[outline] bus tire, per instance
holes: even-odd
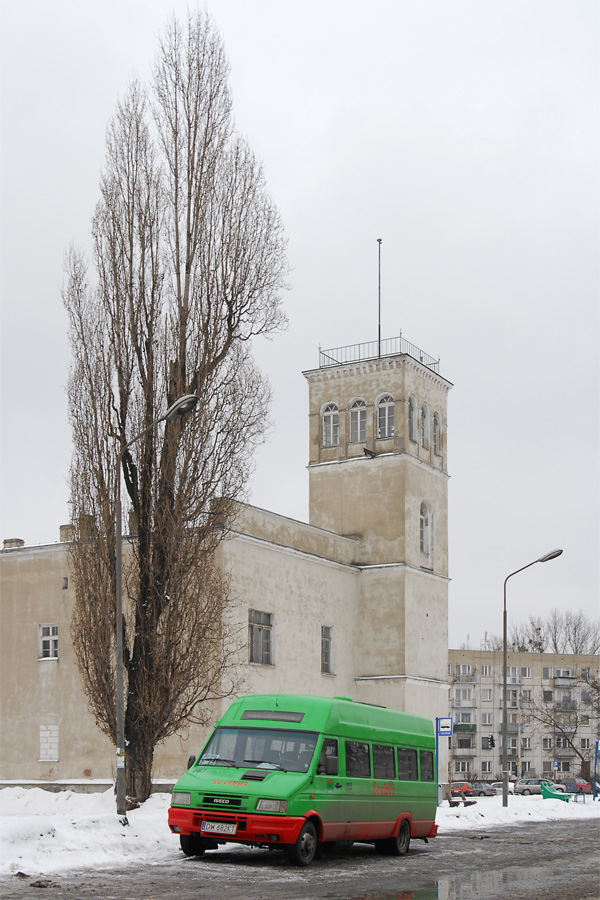
[[[204,855],[206,848],[206,842],[197,834],[192,834],[188,835],[180,834],[180,847],[184,854],[189,857],[194,856],[200,856]]]
[[[404,855],[408,852],[410,843],[410,827],[409,822],[405,819],[400,824],[396,835],[390,839],[377,841],[375,844],[377,852],[383,853],[387,855],[400,856]]]
[[[303,825],[296,841],[289,849],[289,856],[292,863],[304,867],[309,865],[315,857],[317,849],[317,833],[314,824],[308,819]]]

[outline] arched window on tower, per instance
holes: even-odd
[[[429,442],[430,422],[429,409],[427,404],[423,404],[421,412],[421,443],[424,449],[429,449]]]
[[[366,442],[366,405],[365,401],[361,399],[356,399],[350,406],[350,443]]]
[[[441,441],[441,418],[440,413],[436,411],[433,417],[433,443],[434,455],[438,456],[442,456]]]
[[[379,401],[377,409],[378,419],[378,439],[392,438],[394,434],[394,401],[392,395],[384,395]]]
[[[322,438],[323,446],[337,446],[339,443],[339,412],[336,403],[328,403],[323,410],[322,423]]]
[[[420,507],[420,552],[425,555],[430,556],[432,547],[431,536],[431,512],[427,503],[423,501]]]
[[[410,396],[408,405],[409,423],[409,439],[414,442],[417,442],[417,403],[414,396]]]

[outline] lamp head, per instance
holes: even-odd
[[[552,551],[539,558],[538,562],[546,562],[558,557],[563,553],[563,549],[556,549]]]
[[[172,404],[165,415],[165,420],[170,421],[181,417],[196,407],[200,399],[195,395],[184,395]]]

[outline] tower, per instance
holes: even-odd
[[[359,345],[320,353],[320,368],[305,372],[309,387],[309,524],[358,539],[355,563],[361,572],[359,631],[355,643],[355,664],[358,699],[367,699],[430,716],[443,715],[446,703],[448,560],[447,394],[452,385],[438,374],[439,363],[400,337],[380,343]]]

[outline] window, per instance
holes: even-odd
[[[416,750],[411,749],[397,748],[398,774],[398,780],[418,780],[417,759],[417,754]]]
[[[392,438],[394,434],[394,401],[391,395],[386,395],[380,399],[378,406],[378,439]]]
[[[396,775],[394,748],[390,746],[386,746],[373,744],[373,772],[374,778],[395,779]]]
[[[552,667],[543,667],[543,679],[551,679],[553,676],[553,671]]]
[[[419,753],[420,759],[420,765],[421,781],[427,781],[429,782],[434,781],[434,755],[432,751],[421,750]]]
[[[409,411],[409,439],[414,442],[417,442],[417,403],[413,395],[409,399],[408,413]]]
[[[570,762],[566,760],[557,760],[557,766],[555,771],[563,773],[570,773]]]
[[[458,712],[456,715],[456,719],[457,723],[464,724],[472,724],[472,712]]]
[[[369,745],[366,743],[347,741],[345,742],[346,758],[346,775],[349,777],[371,777],[371,771],[369,753]]]
[[[556,676],[557,678],[564,677],[571,677],[571,669],[569,668],[557,668],[556,671]]]
[[[552,701],[553,697],[553,692],[550,690],[544,690],[543,693],[543,701],[548,702]]]
[[[591,669],[589,668],[582,668],[581,671],[581,679],[587,681],[589,681],[591,677]]]
[[[481,673],[482,677],[489,677],[493,675],[492,666],[490,665],[482,665],[481,668]]]
[[[339,412],[336,403],[329,403],[325,408],[323,412],[322,435],[323,446],[337,446],[339,443]]]
[[[433,418],[433,443],[434,455],[441,456],[441,418],[439,412],[435,412]]]
[[[527,760],[521,762],[521,766],[523,774],[527,773],[531,773],[532,769],[532,765],[531,761]]]
[[[507,666],[506,673],[506,677],[507,683],[517,683],[517,666]]]
[[[589,716],[590,715],[581,715],[580,720],[580,725],[585,726],[589,726],[590,721]]]
[[[564,737],[556,737],[556,749],[568,749],[571,747],[571,743],[568,738]]]
[[[471,664],[456,664],[456,673],[458,677],[467,676],[471,675]]]
[[[356,400],[351,404],[350,411],[350,442],[354,443],[366,441],[366,403],[362,400]]]
[[[551,750],[553,745],[551,737],[545,737],[542,742],[542,746],[543,750]]]
[[[481,700],[484,701],[492,701],[492,689],[490,688],[486,688],[481,690]]]
[[[457,702],[457,706],[462,704],[460,703],[467,702],[470,704],[472,697],[472,688],[456,688],[455,693],[455,698]]]
[[[486,761],[482,761],[481,764],[481,768],[482,774],[490,774],[492,770],[492,763],[491,759]]]
[[[333,628],[330,626],[321,626],[321,672],[325,674],[331,674],[333,671]]]
[[[591,695],[590,691],[584,690],[581,694],[581,702],[589,704],[591,701]]]
[[[484,725],[492,725],[493,721],[493,713],[489,712],[486,712],[481,714],[481,724]]]
[[[531,738],[529,737],[522,737],[521,740],[521,749],[524,750],[530,750],[531,748]]]
[[[532,698],[532,690],[530,689],[524,689],[522,692],[522,700],[527,701],[525,702],[530,702]]]
[[[58,625],[50,624],[43,624],[38,626],[38,659],[58,659]]]
[[[471,738],[457,737],[457,749],[472,749],[472,745]]]
[[[272,641],[272,624],[273,618],[272,614],[255,610],[249,610],[249,636],[250,662],[268,665],[273,664]]]
[[[589,736],[585,738],[581,738],[580,741],[580,745],[582,750],[587,750],[591,749],[591,745]]]
[[[531,667],[527,666],[522,666],[520,671],[521,673],[521,677],[524,678],[531,678]]]
[[[429,443],[430,421],[429,410],[428,406],[424,404],[421,411],[421,443],[424,449],[429,449]]]
[[[455,774],[468,774],[470,771],[470,760],[455,760],[454,764]]]
[[[43,724],[39,726],[39,761],[58,761],[59,757],[58,751],[59,749],[59,726],[56,724]]]
[[[428,506],[425,502],[422,502],[420,508],[420,552],[425,555],[429,556],[431,552],[431,518]]]

